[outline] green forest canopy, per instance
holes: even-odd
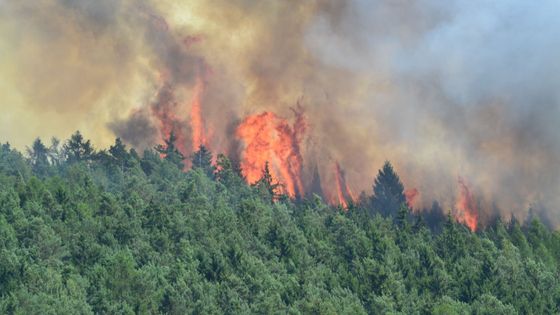
[[[402,202],[402,185],[393,171],[376,179],[374,191],[383,192],[350,205],[347,210],[326,205],[317,194],[296,200],[275,195],[277,186],[263,170],[263,180],[252,186],[245,183],[235,162],[220,154],[213,166],[211,153],[204,147],[192,157],[194,169],[183,172],[184,157],[169,143],[141,155],[118,140],[107,150],[97,150],[78,133],[62,144],[55,140],[49,147],[37,139],[24,155],[6,144],[0,146],[0,314],[529,314],[551,314],[560,312],[559,262],[560,258],[560,233],[547,229],[535,216],[521,223],[514,218],[505,224],[499,218],[475,234],[437,209],[415,216]]]

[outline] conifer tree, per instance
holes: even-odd
[[[242,185],[244,182],[239,165],[223,154],[218,154],[216,161],[216,165],[215,178],[219,181],[227,185]]]
[[[83,137],[79,131],[76,131],[66,143],[63,148],[65,158],[69,163],[91,160],[93,156],[94,152],[93,146],[91,144],[90,140],[84,141]]]
[[[203,145],[199,146],[199,150],[194,153],[191,158],[192,165],[192,169],[196,169],[198,168],[203,170],[206,175],[210,178],[214,178],[214,174],[216,170],[215,166],[212,163],[212,155],[210,151]]]
[[[402,203],[396,215],[395,220],[396,225],[401,229],[404,230],[408,229],[410,224],[409,222],[410,210],[404,203]]]
[[[33,172],[36,174],[41,176],[46,175],[49,164],[48,158],[49,154],[48,149],[38,137],[33,143],[31,148],[27,148]]]
[[[425,209],[418,214],[422,216],[429,228],[433,231],[440,232],[443,227],[446,221],[446,215],[438,202],[434,200],[430,209]]]
[[[271,200],[276,200],[279,196],[278,189],[280,186],[280,184],[274,182],[274,181],[270,172],[269,165],[268,161],[267,161],[262,171],[262,175],[260,179],[256,182],[254,186],[258,187],[257,188],[265,190],[270,196]]]
[[[60,166],[64,159],[64,156],[63,151],[60,146],[61,142],[58,138],[54,137],[51,138],[51,143],[48,149],[48,157],[51,164],[52,165],[57,167]]]
[[[312,180],[310,186],[311,187],[309,192],[308,193],[308,197],[314,196],[312,195],[314,194],[320,196],[324,196],[324,193],[321,186],[321,179],[318,167],[316,164],[314,168],[313,167]]]
[[[127,150],[126,146],[120,138],[116,138],[114,145],[110,146],[108,152],[111,157],[110,161],[122,169],[123,170],[126,168],[131,166],[131,160],[132,156]]]
[[[386,161],[383,167],[379,172],[375,180],[373,188],[372,205],[373,211],[379,212],[385,216],[396,216],[398,210],[406,200],[404,193],[404,187],[389,161]]]
[[[126,149],[125,145],[120,138],[116,138],[115,143],[114,145],[113,145],[109,148],[109,152],[115,159],[120,160],[125,160],[128,158],[129,154]]]
[[[163,145],[158,145],[154,148],[157,152],[164,156],[164,159],[176,165],[179,169],[183,169],[184,167],[183,161],[185,158],[181,152],[177,148],[175,144],[177,139],[174,133],[171,132],[168,139],[164,140],[165,144]]]

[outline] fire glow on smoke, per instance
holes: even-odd
[[[292,127],[287,120],[280,118],[273,113],[269,112],[249,116],[237,127],[236,136],[242,142],[243,148],[241,155],[241,166],[243,174],[249,183],[255,183],[262,175],[262,171],[266,162],[270,163],[272,176],[275,181],[281,184],[287,194],[291,197],[304,196],[305,192],[301,177],[303,162],[300,147],[306,128],[306,124],[301,107],[294,111],[296,120]]]
[[[249,184],[255,184],[261,177],[265,164],[269,162],[269,168],[273,181],[279,184],[280,192],[292,198],[305,197],[307,192],[311,190],[304,182],[304,158],[302,152],[305,139],[310,128],[303,107],[298,103],[291,111],[294,119],[283,118],[271,111],[249,114],[236,124],[231,135],[240,146],[236,152],[228,152],[227,148],[220,148],[225,154],[238,156],[243,175]],[[205,122],[204,101],[206,81],[210,75],[207,65],[202,65],[197,76],[188,101],[179,100],[165,78],[161,79],[159,92],[152,106],[152,112],[157,121],[161,143],[173,133],[177,140],[177,148],[186,158],[203,146],[212,149],[214,144],[211,129]],[[330,177],[332,181],[322,181],[320,185],[323,196],[330,204],[347,209],[350,203],[357,201],[347,180],[345,172],[338,161],[329,161],[332,166]],[[459,192],[453,214],[458,222],[465,224],[471,231],[475,231],[478,225],[478,211],[475,198],[463,179],[459,178]],[[405,189],[406,206],[413,209],[420,192],[415,188]],[[199,42],[185,39],[184,44],[190,46]]]
[[[305,115],[304,110],[299,104],[292,110],[294,118],[293,124],[288,120],[268,111],[247,116],[236,126],[234,136],[241,145],[241,151],[239,152],[240,164],[243,174],[249,184],[256,183],[261,177],[265,164],[269,162],[269,167],[273,181],[280,184],[281,192],[292,198],[305,197],[307,189],[304,184],[302,175],[304,164],[301,147],[309,127]],[[204,83],[201,79],[197,79],[190,103],[189,123],[178,117],[185,116],[175,111],[186,109],[177,105],[173,95],[164,88],[158,100],[166,106],[154,106],[154,111],[160,123],[161,142],[173,132],[177,137],[179,150],[186,156],[194,152],[201,146],[212,147],[212,139],[207,138],[207,130],[204,123],[203,100]],[[350,202],[355,202],[356,198],[347,181],[345,173],[338,161],[334,161],[332,170],[334,177],[332,185],[321,183],[325,196],[331,205],[338,205],[347,208]],[[465,224],[472,231],[476,231],[478,224],[478,214],[477,201],[464,179],[460,177],[458,183],[460,188],[455,207],[454,215],[458,222]],[[406,204],[412,209],[416,199],[420,193],[417,188],[405,189]],[[190,127],[191,139],[186,139],[187,135],[187,123]],[[185,145],[191,143],[190,149]]]
[[[557,129],[560,119],[557,89],[560,71],[554,71],[560,46],[558,38],[557,0],[527,6],[526,1],[424,1],[413,4],[390,0],[363,1],[355,0],[272,1],[222,0],[148,0],[139,2],[131,0],[52,0],[44,1],[0,1],[0,52],[0,78],[1,134],[14,145],[22,148],[37,136],[65,138],[78,128],[99,147],[108,147],[116,136],[140,151],[161,143],[172,133],[177,137],[177,147],[188,157],[202,144],[215,153],[226,153],[239,161],[250,183],[259,176],[264,159],[268,161],[274,179],[283,184],[283,193],[295,198],[317,193],[330,203],[347,207],[363,191],[370,195],[373,178],[385,160],[391,161],[406,187],[406,203],[417,211],[430,207],[434,200],[472,229],[496,216],[526,218],[530,208],[552,226],[560,227],[560,217],[556,208],[560,201],[560,143]],[[289,109],[300,100],[305,112],[304,127]]]

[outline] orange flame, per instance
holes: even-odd
[[[203,116],[202,118],[201,101],[202,95],[204,91],[204,84],[202,80],[198,78],[195,86],[193,92],[193,97],[191,103],[191,119],[190,123],[192,131],[192,147],[193,151],[197,151],[201,145],[207,146],[207,140],[205,132],[204,123]]]
[[[457,221],[464,224],[472,231],[476,231],[478,224],[478,211],[476,199],[470,190],[463,178],[459,177],[458,181],[460,189],[459,196],[455,206],[456,208],[455,217]]]
[[[348,202],[349,200],[353,202],[355,201],[354,195],[350,189],[346,180],[345,175],[337,161],[335,164],[335,179],[336,189],[338,200],[338,204],[344,208],[348,208]]]
[[[342,184],[341,182],[342,180],[338,163],[336,163],[335,171],[336,177],[335,175],[335,180],[337,192],[338,202],[342,207],[347,208],[348,206],[347,202],[343,194],[342,189]]]
[[[265,112],[247,117],[237,128],[236,135],[244,144],[241,165],[243,174],[249,183],[254,183],[260,179],[262,170],[268,160],[270,167],[270,171],[274,181],[281,183],[284,187],[284,192],[291,197],[303,196],[304,190],[301,175],[303,160],[300,151],[300,144],[307,125],[302,111],[298,108],[294,110],[297,119],[292,127],[287,120],[281,118],[270,112]]]
[[[411,188],[413,189],[408,189],[404,192],[406,200],[408,207],[412,209],[413,207],[414,202],[416,198],[419,194],[419,191],[415,188]]]
[[[159,124],[159,129],[161,138],[160,143],[169,138],[170,134],[173,132],[176,138],[176,142],[175,145],[180,152],[185,156],[188,152],[186,145],[187,141],[185,136],[184,127],[185,121],[177,115],[178,105],[175,99],[175,96],[172,87],[168,84],[164,83],[158,92],[156,97],[156,101],[152,104],[151,109],[154,116],[156,117]]]

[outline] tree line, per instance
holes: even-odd
[[[415,214],[406,206],[402,183],[389,161],[380,170],[372,186],[371,195],[363,195],[346,209],[326,205],[318,194],[294,200],[281,195],[266,166],[257,184],[247,185],[236,162],[224,155],[214,156],[203,146],[189,158],[177,151],[173,134],[161,145],[140,154],[117,139],[107,150],[97,150],[78,131],[64,143],[55,139],[48,146],[38,138],[24,154],[4,143],[0,147],[0,313],[13,314],[519,314],[552,314],[560,311],[560,285],[559,280],[560,234],[545,227],[535,216],[522,223],[514,218],[506,223],[498,218],[475,234],[448,216],[435,204],[432,210]],[[192,170],[184,171],[185,158],[191,159]]]

